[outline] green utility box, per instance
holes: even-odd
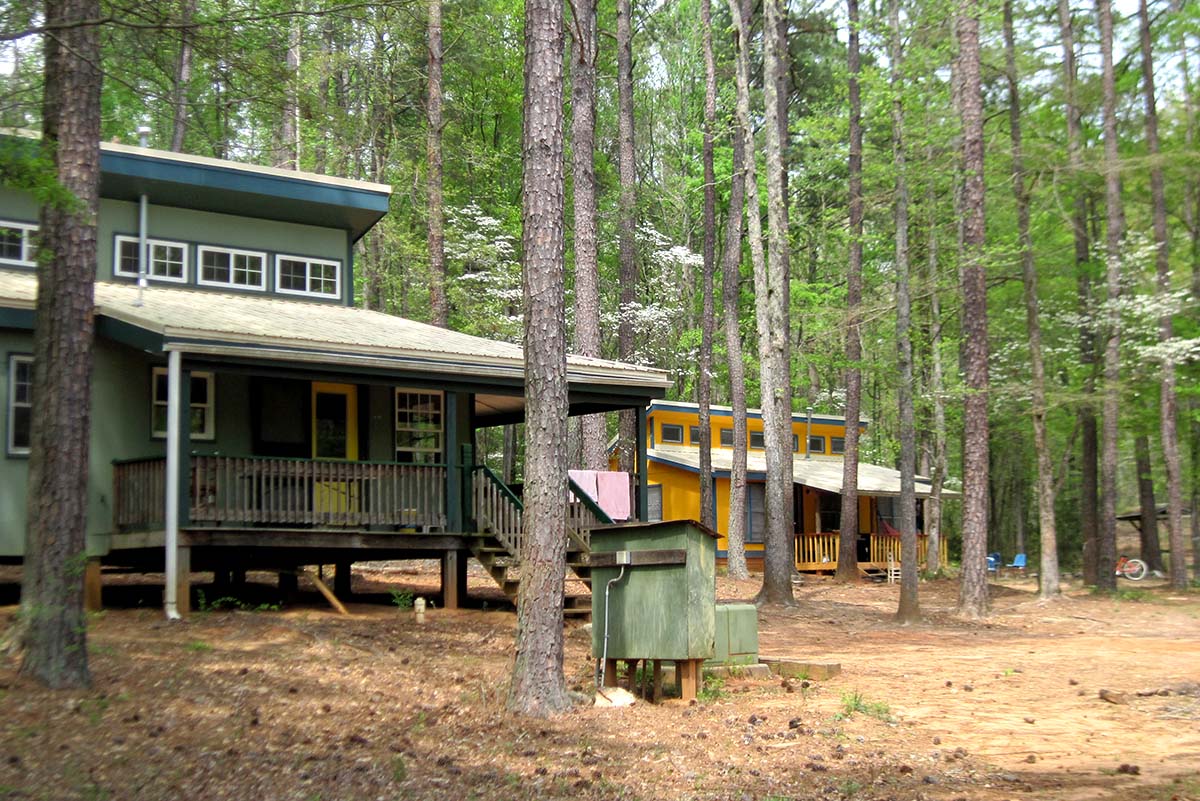
[[[716,623],[715,576],[716,533],[694,521],[680,520],[620,525],[591,529],[593,653],[596,658],[603,658],[606,624],[609,637],[607,655],[609,659],[703,660],[714,656]],[[605,619],[605,591],[608,581],[620,575],[622,564],[626,573],[609,591],[609,616]]]
[[[718,604],[715,609],[715,654],[709,663],[716,664],[735,665],[756,664],[758,660],[757,609],[754,604]]]

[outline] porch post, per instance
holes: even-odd
[[[189,375],[183,370],[182,353],[172,349],[168,354],[168,386],[165,493],[165,589],[165,613],[168,619],[180,619],[182,613],[189,611],[188,576],[190,569],[190,550],[179,546],[179,524],[186,519],[189,490],[186,467],[188,445],[190,434],[190,417],[186,412],[190,402],[190,392],[183,391]]]
[[[444,396],[445,401],[444,418],[446,429],[444,452],[446,467],[446,483],[445,487],[446,499],[447,531],[456,533],[463,532],[463,517],[462,478],[460,472],[460,445],[462,432],[459,423],[459,395],[455,392],[446,392]]]
[[[636,454],[637,461],[636,466],[637,473],[636,480],[636,516],[638,521],[646,522],[648,516],[647,447],[646,431],[647,427],[647,407],[639,407],[637,415]]]

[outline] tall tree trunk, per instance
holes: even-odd
[[[1054,472],[1046,428],[1046,384],[1039,311],[1038,284],[1030,226],[1030,200],[1026,188],[1022,146],[1021,109],[1014,40],[1012,0],[1005,0],[1003,13],[1006,73],[1008,86],[1010,135],[1012,146],[1012,184],[1017,210],[1018,236],[1021,259],[1031,372],[1031,410],[1037,466],[1037,496],[1040,542],[1039,597],[1046,599],[1060,595],[1060,584],[1055,513]]]
[[[900,426],[900,462],[901,484],[898,520],[901,538],[901,584],[897,620],[907,625],[920,620],[918,580],[915,480],[916,450],[912,352],[909,241],[909,191],[907,179],[901,68],[903,56],[900,25],[899,0],[889,0],[889,25],[890,29],[889,60],[891,65],[890,84],[893,95],[891,113],[893,154],[895,174],[895,244],[897,317],[896,321],[897,365],[899,374],[898,399]]]
[[[597,13],[595,0],[580,0],[571,7],[576,10],[572,55],[572,136],[574,204],[575,307],[575,345],[581,355],[599,357],[601,353],[600,302],[597,237],[598,220],[594,158],[596,119],[595,87],[597,51]],[[584,415],[581,420],[582,464],[585,469],[603,470],[607,467],[605,418],[603,414]]]
[[[766,526],[764,552],[764,582],[760,598],[767,604],[794,604],[791,578],[794,568],[792,411],[790,369],[790,282],[788,209],[785,194],[784,143],[778,121],[786,116],[786,53],[781,52],[779,31],[784,13],[783,0],[764,0],[764,63],[765,147],[768,206],[768,244],[767,329],[760,332],[760,344],[764,336],[767,344],[763,361],[762,399],[766,471]]]
[[[715,269],[716,227],[714,151],[717,88],[712,36],[711,0],[701,0],[702,35],[705,67],[705,97],[702,154],[704,181],[703,218],[704,231],[703,254],[701,342],[698,387],[700,450],[699,488],[700,492],[700,518],[702,523],[716,529],[716,513],[712,469],[710,408],[712,391],[714,312],[713,286]]]
[[[52,688],[83,687],[90,685],[83,600],[85,568],[94,299],[100,159],[101,77],[98,27],[83,23],[100,15],[99,0],[45,0],[44,24],[55,33],[44,36],[43,153],[53,163],[59,184],[78,199],[78,204],[47,203],[41,207],[32,393],[36,401],[32,418],[27,501],[27,526],[21,596],[24,655],[20,670]]]
[[[448,326],[449,305],[446,294],[446,269],[444,243],[443,172],[442,134],[443,124],[442,104],[443,94],[442,82],[443,62],[442,31],[442,0],[428,0],[427,41],[428,48],[427,127],[426,147],[427,165],[427,239],[430,275],[430,318],[432,324],[444,328]]]
[[[1193,395],[1188,403],[1191,420],[1190,429],[1191,492],[1190,501],[1190,522],[1193,563],[1192,581],[1200,582],[1200,397]],[[1183,216],[1190,233],[1191,287],[1191,301],[1193,305],[1200,303],[1200,190],[1194,181],[1189,181],[1186,188]],[[1189,69],[1189,57],[1186,34],[1179,33],[1180,68],[1182,81],[1185,119],[1185,150],[1192,153],[1195,149],[1196,113],[1195,91]],[[1172,0],[1172,13],[1177,14],[1183,9],[1180,0]]]
[[[279,130],[279,144],[275,160],[275,166],[285,169],[298,170],[300,165],[299,91],[301,54],[301,18],[297,15],[292,18],[290,23],[288,45],[286,53],[286,70],[287,78],[284,94],[285,94]]]
[[[723,282],[722,297],[733,423],[733,448],[729,488],[729,515],[727,533],[727,570],[730,578],[744,580],[749,578],[745,555],[747,463],[747,437],[745,371],[740,330],[740,266],[742,251],[743,207],[745,199],[745,166],[746,142],[742,129],[735,123],[732,136],[732,175],[726,233],[722,258]]]
[[[632,307],[637,298],[636,229],[636,166],[635,162],[632,37],[632,0],[617,0],[617,21],[618,137],[618,168],[620,185],[618,235],[620,300],[618,332],[618,350],[621,361],[633,362],[636,352],[635,334],[632,317]],[[634,445],[637,432],[637,415],[633,409],[619,412],[619,466],[622,471],[633,473],[634,468]]]
[[[959,7],[957,23],[961,77],[961,110],[963,133],[963,228],[964,262],[961,270],[963,347],[967,396],[964,401],[963,470],[963,560],[958,613],[966,617],[977,618],[989,613],[989,605],[986,565],[989,477],[988,363],[987,294],[985,260],[985,209],[983,111],[981,83],[978,0],[963,0]]]
[[[849,254],[847,276],[847,298],[845,355],[847,364],[846,370],[845,441],[844,446],[840,525],[839,554],[835,580],[841,582],[857,581],[859,575],[857,566],[858,500],[859,427],[862,381],[859,363],[862,357],[860,327],[862,284],[862,243],[864,206],[862,181],[863,135],[861,117],[859,30],[860,21],[858,0],[848,0],[849,23],[848,38],[849,100]]]
[[[542,718],[569,708],[563,672],[563,600],[566,563],[566,516],[567,478],[566,445],[568,402],[564,285],[564,167],[563,136],[563,5],[555,0],[527,0],[525,7],[525,73],[522,200],[523,206],[525,391],[527,444],[524,495],[524,545],[521,558],[516,647],[508,704],[511,710]]]
[[[173,112],[173,124],[171,142],[171,151],[182,152],[187,130],[188,108],[188,86],[191,80],[194,30],[190,27],[196,8],[196,0],[183,0],[181,10],[180,47],[176,65],[172,100]]]
[[[1098,489],[1098,432],[1093,401],[1096,335],[1092,320],[1093,308],[1090,268],[1090,246],[1087,219],[1086,191],[1080,180],[1083,168],[1083,144],[1081,119],[1076,90],[1076,63],[1073,25],[1069,0],[1057,0],[1062,48],[1069,162],[1073,188],[1072,226],[1080,317],[1080,361],[1085,371],[1084,398],[1077,411],[1081,434],[1080,521],[1083,543],[1083,572],[1085,585],[1097,583]]]
[[[1182,516],[1183,500],[1177,417],[1176,366],[1170,355],[1164,355],[1161,366],[1160,407],[1160,434],[1166,479],[1167,499],[1166,521],[1171,554],[1171,586],[1176,589],[1187,589],[1188,580]],[[1154,237],[1156,246],[1156,287],[1158,296],[1165,304],[1171,291],[1171,281],[1164,181],[1161,162],[1154,78],[1154,67],[1149,15],[1146,0],[1139,0],[1140,33],[1145,103],[1145,123],[1147,147],[1150,158],[1150,178]],[[1167,344],[1174,336],[1171,311],[1163,311],[1159,319],[1159,341]]]
[[[515,480],[518,442],[517,424],[503,425],[503,435],[501,471],[502,480],[507,485],[513,484]]]
[[[926,200],[929,218],[928,222],[927,269],[928,273],[930,330],[929,340],[930,356],[930,391],[933,415],[931,489],[925,509],[927,544],[926,570],[936,576],[942,568],[941,559],[943,493],[946,471],[946,424],[943,365],[941,352],[942,334],[941,307],[936,188],[931,180],[928,185]],[[934,154],[931,145],[927,154],[927,163],[932,166],[934,162]]]
[[[1096,4],[1100,27],[1102,64],[1104,155],[1107,230],[1106,235],[1106,284],[1104,376],[1101,447],[1101,515],[1099,534],[1097,587],[1103,592],[1114,592],[1116,588],[1113,566],[1116,560],[1116,523],[1120,357],[1120,313],[1118,307],[1121,294],[1121,264],[1124,235],[1124,223],[1117,133],[1115,72],[1113,56],[1113,25],[1111,0],[1097,0]]]
[[[1149,569],[1157,574],[1163,573],[1163,565],[1158,528],[1158,519],[1149,441],[1149,435],[1140,432],[1135,438],[1135,458],[1139,501],[1140,521],[1139,529],[1140,541],[1140,558],[1145,561]]]

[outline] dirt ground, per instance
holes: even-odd
[[[155,607],[157,588],[106,586],[106,597],[134,606],[100,612],[90,621],[90,659],[96,685],[88,692],[48,692],[17,676],[13,662],[0,663],[0,797],[18,799],[207,799],[330,801],[337,799],[857,799],[886,800],[1131,799],[1196,801],[1200,792],[1200,593],[1175,594],[1157,582],[1124,583],[1117,599],[1075,591],[1055,603],[1037,603],[1032,582],[1008,579],[992,585],[994,616],[980,624],[952,618],[957,586],[948,580],[921,584],[926,623],[906,628],[891,623],[898,589],[887,585],[839,586],[818,578],[796,588],[798,607],[760,610],[761,654],[841,664],[841,673],[825,681],[727,679],[712,682],[694,706],[675,700],[616,709],[583,708],[547,722],[516,718],[503,709],[516,617],[479,573],[472,573],[472,594],[491,599],[483,610],[430,610],[423,625],[388,603],[352,603],[352,617],[339,617],[311,595],[276,611],[266,585],[241,609],[198,612],[182,623],[167,623]],[[392,588],[425,595],[436,589],[436,574],[419,566],[357,573],[355,590],[385,599]],[[568,624],[565,669],[570,687],[587,694],[593,689],[589,636],[575,621]],[[758,583],[718,580],[722,599],[749,599]],[[1100,699],[1101,688],[1122,694],[1117,705]],[[16,610],[0,608],[6,626]]]

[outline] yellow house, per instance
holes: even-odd
[[[836,565],[840,524],[845,418],[821,414],[793,414],[792,423],[796,568],[805,571],[833,570]],[[700,518],[700,436],[698,404],[674,401],[652,401],[646,416],[647,472],[650,519]],[[900,486],[900,472],[887,467],[860,463],[858,477],[859,499],[859,531],[857,557],[862,568],[886,565],[889,554],[899,560],[899,539],[893,526]],[[747,559],[762,559],[766,470],[761,411],[747,410]],[[718,533],[718,559],[726,556],[733,440],[733,419],[730,407],[712,406],[710,411],[712,471]],[[916,477],[916,497],[928,498],[931,487],[929,478]],[[925,535],[919,534],[919,560],[925,559]],[[918,531],[924,528],[918,503]],[[859,421],[860,432],[866,430],[867,421]]]

